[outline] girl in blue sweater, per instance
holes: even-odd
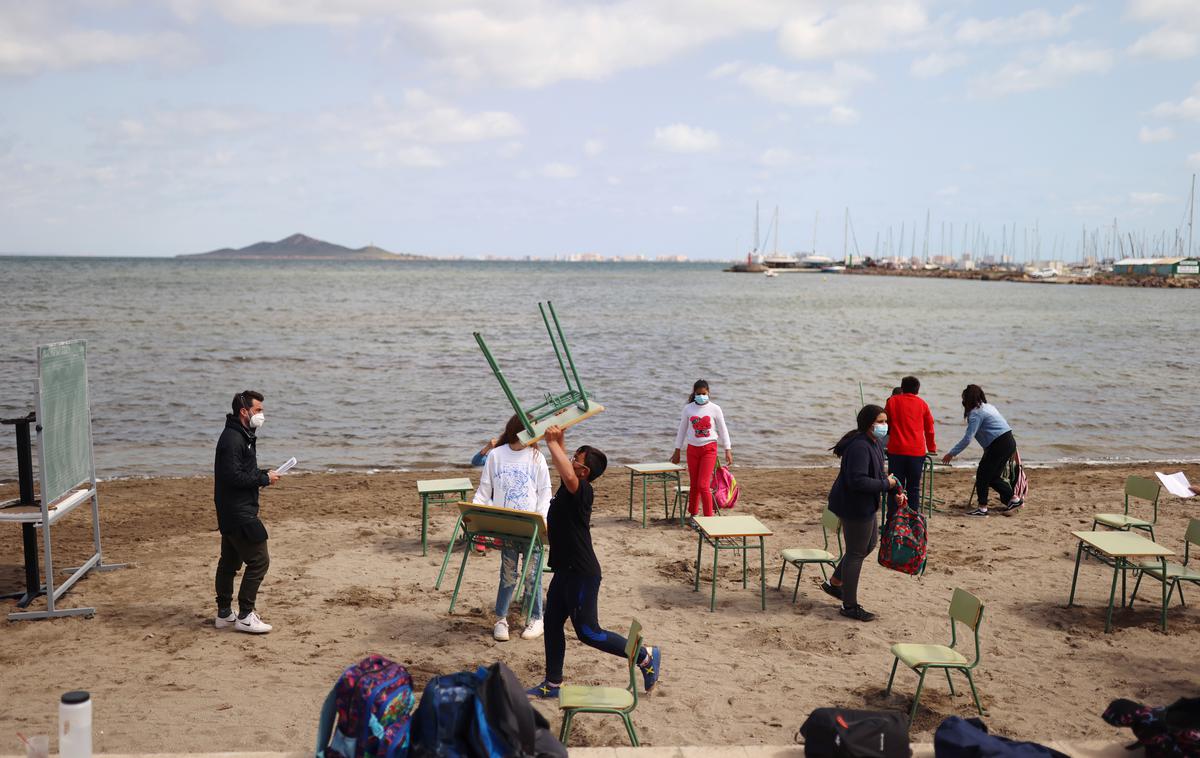
[[[964,437],[941,459],[947,464],[970,444],[973,436],[985,450],[978,464],[975,486],[979,506],[966,515],[985,518],[989,513],[988,502],[988,489],[994,489],[1000,497],[1001,504],[1000,513],[1010,513],[1024,504],[1020,498],[1014,498],[1012,487],[1003,477],[1004,468],[1017,450],[1011,427],[995,407],[988,403],[985,393],[978,385],[970,384],[962,392],[962,403],[968,424]]]

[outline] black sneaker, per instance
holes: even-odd
[[[987,517],[989,514],[989,509],[986,507],[980,507],[966,513],[965,515],[971,517]]]
[[[842,616],[856,620],[866,622],[874,620],[876,616],[872,613],[867,611],[859,604],[849,608],[843,606],[839,611]]]
[[[1010,513],[1020,508],[1024,503],[1023,499],[1018,498],[1014,498],[1007,504],[1003,505],[998,509],[1002,513]]]
[[[827,594],[837,599],[841,600],[843,596],[841,586],[835,586],[828,582],[822,582],[821,589]]]

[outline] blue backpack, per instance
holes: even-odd
[[[964,719],[954,716],[946,718],[937,728],[934,737],[935,758],[1070,758],[1065,754],[1034,742],[1022,742],[996,735],[989,734],[983,722],[977,718]]]
[[[411,676],[405,667],[379,655],[372,654],[345,669],[325,699],[320,718],[316,750],[316,758],[406,758],[409,752],[411,717],[415,703]]]

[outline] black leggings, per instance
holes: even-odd
[[[1007,505],[1013,497],[1012,486],[1002,478],[1006,465],[1016,451],[1015,440],[1011,431],[1001,435],[985,448],[978,465],[975,486],[979,505],[985,508],[987,504],[989,487],[997,492],[1002,504]]]
[[[612,655],[624,657],[627,640],[620,635],[607,631],[600,626],[598,619],[598,593],[602,577],[584,575],[567,572],[556,572],[548,588],[544,618],[544,633],[547,681],[557,684],[563,682],[563,666],[565,655],[565,622],[570,619],[579,640],[590,646]],[[637,654],[639,662],[645,657],[645,651],[643,647]]]

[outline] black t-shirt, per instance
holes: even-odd
[[[591,542],[590,525],[594,493],[590,482],[581,480],[576,492],[572,493],[561,483],[551,502],[548,517],[548,526],[550,549],[549,565],[556,572],[567,572],[596,577],[601,576],[601,570]]]

